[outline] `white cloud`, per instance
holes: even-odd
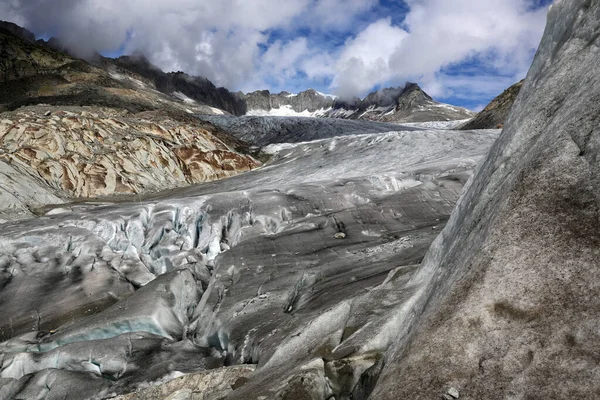
[[[335,72],[334,86],[340,95],[358,90],[362,92],[368,86],[356,81],[355,76],[370,83],[400,82],[404,80],[417,80],[425,84],[434,96],[447,96],[457,89],[456,85],[447,85],[447,79],[441,79],[440,71],[444,68],[469,59],[475,60],[498,74],[511,77],[511,82],[523,76],[529,67],[533,50],[538,46],[546,22],[546,9],[531,10],[532,0],[407,0],[410,10],[401,28],[393,26],[390,19],[377,21],[370,26],[353,41],[347,43],[340,61]],[[473,80],[478,80],[476,75]]]
[[[343,30],[348,28],[348,26],[354,23],[354,17],[367,11],[377,5],[378,0],[319,0],[314,2],[314,8],[311,9],[308,21],[312,27],[321,30],[329,31],[336,30]]]
[[[350,97],[369,90],[376,84],[387,81],[395,75],[395,66],[391,64],[390,56],[400,49],[403,42],[409,35],[403,29],[391,25],[391,18],[386,18],[375,22],[369,26],[354,39],[347,41],[344,48],[339,57],[336,67],[337,73],[332,84],[337,94],[343,97]]]

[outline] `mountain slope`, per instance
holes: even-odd
[[[342,101],[334,96],[323,94],[312,89],[296,94],[284,92],[277,94],[272,94],[268,91],[259,91],[240,96],[246,101],[249,116],[308,116],[324,118],[360,119],[384,122],[419,122],[461,120],[472,118],[476,114],[466,109],[436,102],[415,83],[407,83],[404,88],[388,88],[373,92],[362,100]]]
[[[240,116],[246,112],[245,104],[238,96],[224,88],[217,88],[209,80],[199,77],[192,77],[183,73],[165,73],[153,65],[141,54],[111,59],[103,57],[97,54],[88,62],[69,55],[57,39],[35,41],[35,36],[25,29],[11,23],[0,21],[0,82],[9,81],[12,86],[3,85],[4,92],[0,92],[0,109],[14,109],[22,105],[36,104],[38,97],[50,97],[52,102],[67,105],[91,105],[110,106],[111,104],[134,111],[140,111],[160,108],[178,102],[177,94],[182,94],[193,101],[186,103],[200,107],[195,112],[210,114],[214,113],[211,107]],[[121,89],[126,88],[144,92],[147,101],[142,101],[141,97],[129,98],[122,102],[101,88]]]
[[[246,111],[246,105],[243,100],[238,97],[238,95],[230,92],[224,88],[218,88],[206,78],[190,76],[182,72],[166,73],[153,65],[141,54],[135,54],[131,56],[123,56],[116,59],[103,58],[99,61],[102,66],[109,67],[114,67],[120,72],[126,71],[140,76],[150,81],[157,90],[166,94],[181,93],[187,97],[198,102],[226,111],[234,115],[243,115]]]
[[[401,321],[395,345],[382,363],[383,370],[371,399],[440,399],[451,388],[463,399],[503,399],[512,398],[579,399],[596,398],[600,392],[595,344],[599,342],[600,300],[600,235],[598,229],[600,218],[600,130],[598,123],[598,101],[600,94],[600,2],[583,0],[555,1],[548,14],[548,24],[538,52],[501,135],[460,201],[444,231],[432,246],[420,270],[405,288],[419,287],[418,295],[405,305],[406,318]]]
[[[220,110],[197,102],[180,93],[179,97],[160,93],[152,81],[133,72],[121,70],[111,64],[101,68],[53,49],[43,42],[34,42],[26,31],[12,25],[0,24],[0,159],[10,171],[0,176],[0,186],[13,187],[16,173],[25,184],[23,193],[0,205],[1,218],[31,216],[30,211],[45,204],[72,198],[137,194],[222,178],[257,167],[260,163],[248,154],[247,145],[209,124],[198,120],[189,114],[226,114]],[[30,196],[27,187],[36,187],[42,192],[47,191],[51,196]],[[202,91],[196,80],[190,90]],[[215,87],[208,82],[209,92]]]
[[[472,119],[458,129],[464,130],[483,129],[494,129],[501,128],[505,123],[522,87],[524,81],[520,81],[504,91],[503,93],[494,99],[479,113]]]

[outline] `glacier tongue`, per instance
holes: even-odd
[[[291,376],[306,377],[322,396],[351,390],[360,375],[348,380],[342,373],[344,362],[362,372],[374,364],[389,345],[397,328],[395,309],[409,298],[412,289],[397,291],[396,284],[408,281],[433,240],[442,229],[475,165],[486,152],[499,132],[454,132],[434,130],[339,136],[310,142],[286,144],[271,148],[272,160],[263,168],[227,180],[169,191],[142,202],[122,204],[99,203],[62,206],[37,219],[2,225],[0,260],[2,287],[0,294],[0,379],[3,396],[62,396],[68,386],[72,398],[91,398],[99,394],[124,393],[176,372],[188,373],[233,364],[246,363],[259,364],[249,384],[231,393],[239,398],[270,396],[285,388]],[[65,383],[90,381],[89,385],[69,386]]]

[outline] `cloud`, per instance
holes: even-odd
[[[389,7],[390,2],[403,3],[399,0],[177,0],[3,0],[0,4],[0,15],[25,26],[39,35],[58,36],[74,51],[83,56],[93,51],[111,52],[124,47],[126,54],[138,50],[144,52],[153,63],[166,70],[180,70],[207,77],[214,82],[234,90],[267,88],[273,90],[301,88],[316,85],[321,89],[329,89],[344,97],[363,95],[376,86],[401,84],[408,79],[419,82],[434,96],[463,98],[471,95],[484,98],[501,83],[513,83],[527,71],[544,28],[546,8],[534,7],[540,0],[406,0],[404,7]],[[390,10],[407,14],[403,15],[386,15]]]
[[[469,61],[487,74],[510,76],[512,83],[527,72],[534,52],[538,45],[546,22],[546,9],[532,9],[533,0],[492,0],[484,2],[480,0],[407,0],[410,10],[401,27],[393,26],[390,18],[375,22],[358,35],[356,39],[347,43],[337,67],[333,83],[337,92],[341,94],[358,90],[362,92],[367,85],[355,81],[353,77],[359,77],[369,83],[383,83],[391,81],[414,80],[423,82],[434,96],[451,96],[458,86],[448,84],[449,80],[442,72],[460,62]],[[470,82],[482,78],[475,75],[461,82],[477,90]]]
[[[353,39],[347,41],[340,55],[335,67],[337,72],[332,84],[337,94],[344,98],[350,98],[355,95],[369,90],[375,85],[389,80],[396,75],[396,68],[391,62],[390,56],[398,51],[409,34],[402,29],[391,25],[391,17],[374,22]]]

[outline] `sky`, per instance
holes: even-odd
[[[404,85],[406,81],[416,82],[435,99],[478,111],[510,85],[525,77],[543,33],[550,0],[168,0],[0,0],[0,17],[26,27],[40,37],[58,37],[73,51],[83,57],[96,51],[112,57],[140,51],[153,63],[166,71],[183,71],[193,75],[205,76],[217,85],[246,92],[262,89],[278,92],[284,90],[294,93],[311,88],[345,98],[361,97],[378,88]]]

